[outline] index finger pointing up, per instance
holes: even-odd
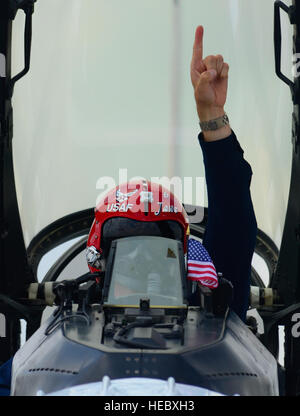
[[[195,70],[202,72],[203,68],[202,57],[203,59],[203,38],[204,30],[203,26],[198,26],[195,33],[195,38],[193,47],[192,66]]]

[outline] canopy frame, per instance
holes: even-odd
[[[286,382],[286,393],[290,395],[295,395],[300,393],[300,337],[294,337],[292,328],[295,324],[294,320],[300,310],[300,307],[295,307],[300,301],[300,182],[300,78],[296,76],[293,82],[284,75],[281,71],[281,32],[280,11],[282,10],[288,14],[290,22],[294,26],[293,47],[294,56],[300,52],[300,0],[293,0],[292,6],[288,7],[281,1],[275,1],[274,6],[274,37],[275,59],[275,70],[278,77],[290,87],[294,107],[292,118],[293,122],[292,129],[292,141],[293,147],[291,180],[285,222],[279,256],[277,266],[274,274],[271,280],[270,286],[277,290],[284,305],[285,314],[282,310],[276,320],[274,315],[271,319],[272,323],[270,328],[280,324],[284,325],[285,331],[285,360]]]

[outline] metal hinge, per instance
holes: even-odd
[[[33,12],[34,2],[35,4],[36,0],[10,0],[9,3],[9,18],[12,20],[14,20],[18,10],[23,10],[26,14],[27,10],[29,12]]]

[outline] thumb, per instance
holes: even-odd
[[[211,69],[207,71],[206,71],[201,74],[200,81],[204,83],[209,83],[213,81],[214,81],[217,76],[217,71],[215,69]]]

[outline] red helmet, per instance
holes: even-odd
[[[184,253],[187,251],[187,242],[189,234],[189,224],[188,217],[182,205],[172,192],[160,185],[142,179],[121,184],[107,193],[105,197],[99,202],[95,210],[95,218],[90,231],[87,243],[87,259],[89,267],[92,272],[102,269],[102,259],[107,257],[108,252],[111,242],[115,239],[132,236],[147,235],[153,235],[176,239],[183,243]]]

